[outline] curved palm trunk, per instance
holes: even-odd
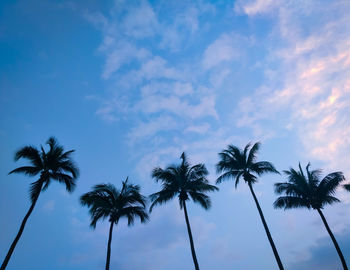
[[[189,220],[187,212],[186,204],[184,200],[183,205],[184,211],[186,223],[189,237],[190,241],[191,251],[193,259],[193,260],[195,267],[196,270],[199,270],[199,267],[195,251],[193,239],[190,226]]]
[[[109,233],[108,245],[107,250],[107,254],[106,265],[105,269],[108,270],[109,270],[110,262],[111,246],[112,238],[113,226],[113,222],[111,222]]]
[[[35,206],[37,201],[40,194],[39,192],[36,197],[34,199],[30,207],[21,224],[19,231],[16,236],[12,244],[11,245],[9,250],[1,266],[0,270],[5,270],[9,261],[16,246],[24,230],[25,225]],[[43,183],[41,183],[41,184],[40,191],[41,189]]]
[[[249,187],[255,202],[259,213],[264,227],[266,233],[271,246],[276,260],[279,268],[281,270],[285,269],[284,268],[278,253],[271,235],[266,222],[262,211],[256,196],[253,190],[252,184],[248,183]]]
[[[326,220],[321,210],[319,209],[317,209],[318,212],[321,217],[322,220],[331,238],[339,256],[344,270],[348,270],[348,268],[346,262],[339,246],[333,234],[330,229]]]

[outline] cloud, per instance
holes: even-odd
[[[157,31],[158,26],[159,27],[156,15],[153,9],[147,1],[139,1],[141,2],[134,6],[130,4],[127,9],[126,14],[121,24],[122,30],[126,35],[131,36],[135,38],[141,38],[150,37],[154,36]]]
[[[210,126],[208,123],[204,123],[204,124],[192,126],[187,127],[185,130],[185,132],[191,132],[203,134],[207,132],[209,130]]]
[[[140,60],[148,58],[150,54],[146,49],[142,48],[138,48],[129,42],[123,41],[115,42],[112,38],[108,41],[104,41],[108,43],[108,47],[112,47],[109,43],[115,43],[112,50],[108,49],[106,53],[107,53],[107,58],[102,76],[104,79],[108,79],[112,74],[120,69],[122,65],[128,64],[135,60],[141,61]],[[102,46],[99,50],[104,50]]]
[[[329,236],[327,236],[318,240],[309,250],[310,254],[309,258],[299,261],[291,263],[288,268],[297,270],[316,269],[324,270],[333,269],[341,269],[341,263],[335,248]],[[349,253],[350,255],[350,231],[348,230],[335,236],[342,251],[346,261],[350,261]]]
[[[242,46],[242,38],[241,38],[233,33],[228,34],[224,33],[216,40],[208,46],[204,53],[202,63],[203,67],[207,70],[219,65],[219,64],[237,59],[241,54],[243,50],[239,47]]]
[[[274,39],[281,38],[285,43],[276,42],[277,46],[270,55],[273,64],[277,60],[282,62],[277,70],[271,70],[264,84],[256,91],[254,95],[243,98],[239,103],[240,118],[237,123],[240,126],[258,126],[263,130],[271,130],[271,125],[264,124],[265,128],[260,124],[266,121],[276,121],[282,129],[295,131],[303,147],[305,155],[311,158],[327,162],[330,168],[350,170],[348,165],[350,160],[346,158],[350,147],[350,121],[348,117],[350,110],[350,40],[347,34],[350,30],[350,18],[349,14],[350,6],[344,2],[335,4],[323,9],[316,9],[313,15],[327,18],[317,25],[317,30],[306,32],[302,25],[291,23],[298,20],[299,14],[294,11],[300,8],[290,4],[280,7],[279,25],[288,24],[293,34],[285,38],[282,32],[275,33]],[[324,16],[331,10],[335,11],[338,16]],[[340,12],[339,7],[343,8]]]
[[[235,3],[235,4],[234,8],[236,12],[242,12],[250,16],[258,14],[263,14],[268,12],[271,11],[274,6],[279,1],[269,0],[260,0],[244,1],[240,0]]]

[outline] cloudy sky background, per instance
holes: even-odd
[[[57,1],[1,1],[0,8],[0,180],[0,261],[4,257],[29,206],[28,189],[31,179],[21,175],[7,176],[8,172],[23,163],[14,163],[13,154],[19,147],[30,144],[38,146],[53,135],[68,149],[77,149],[74,157],[82,171],[74,194],[67,194],[63,187],[54,182],[46,192],[42,193],[7,269],[100,269],[104,268],[108,229],[108,223],[99,223],[95,231],[89,228],[89,217],[86,209],[80,207],[78,197],[97,183],[110,182],[118,186],[128,176],[133,182],[141,185],[143,193],[147,195],[160,189],[150,178],[152,168],[178,162],[182,151],[186,151],[192,164],[204,162],[210,171],[209,179],[214,182],[217,176],[213,167],[218,160],[217,153],[230,143],[242,147],[249,142],[262,141],[259,159],[270,161],[280,170],[296,167],[299,161],[305,166],[310,161],[313,168],[321,168],[327,173],[340,170],[350,178],[350,2],[346,0],[328,1],[306,0],[282,1],[261,0],[247,1]],[[249,189],[242,182],[236,191],[232,181],[219,185],[220,191],[212,195],[212,208],[208,212],[190,203],[189,212],[200,269],[278,269]],[[124,222],[115,227],[112,248],[112,269],[189,269],[193,267],[183,213],[175,201],[153,210],[149,224],[128,228]],[[284,180],[282,175],[266,175],[254,186],[282,260],[287,269],[341,269],[339,258],[317,212],[302,209],[285,211],[273,209],[273,184]],[[343,203],[324,208],[324,212],[349,264],[350,262],[350,194],[340,190],[337,194]]]

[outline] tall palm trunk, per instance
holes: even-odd
[[[106,268],[104,269],[109,270],[110,263],[111,247],[112,238],[113,226],[113,221],[111,221],[111,223],[109,233],[108,245],[107,250],[107,251]]]
[[[321,217],[322,220],[331,238],[339,256],[344,270],[348,270],[348,268],[346,262],[339,246],[333,234],[330,229],[326,220],[321,210],[319,209],[317,209],[318,212]]]
[[[191,250],[192,255],[195,267],[196,270],[199,270],[199,267],[195,251],[193,239],[190,226],[189,220],[187,212],[186,204],[184,200],[183,205],[185,217],[187,228],[188,233],[190,242]]]
[[[5,270],[9,261],[16,246],[22,234],[27,221],[33,210],[35,206],[37,201],[40,194],[40,192],[35,196],[35,197],[30,207],[21,224],[19,231],[16,236],[12,244],[11,245],[9,250],[1,266],[0,270]],[[41,182],[40,191],[43,183],[44,182]]]
[[[255,202],[259,213],[264,227],[266,233],[271,246],[276,260],[280,270],[283,270],[284,268],[278,253],[271,235],[266,222],[262,211],[256,196],[253,190],[251,183],[248,183],[249,187]]]

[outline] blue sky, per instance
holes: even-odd
[[[54,183],[41,195],[7,269],[100,269],[104,267],[108,230],[107,222],[98,224],[95,231],[89,228],[88,210],[79,205],[78,197],[97,183],[110,182],[118,186],[128,176],[133,182],[141,185],[143,193],[147,195],[160,189],[150,176],[152,168],[178,162],[182,151],[186,151],[192,163],[205,162],[210,172],[209,178],[213,183],[217,177],[214,166],[218,159],[217,153],[230,143],[243,147],[249,142],[262,141],[259,159],[271,161],[280,171],[311,161],[313,168],[323,168],[325,173],[339,170],[350,176],[350,34],[350,1],[279,1],[265,0],[239,1],[27,1],[22,0],[0,2],[0,180],[0,256],[2,260],[30,204],[28,193],[29,183],[34,180],[21,175],[6,175],[10,171],[21,164],[13,162],[13,155],[19,147],[30,144],[38,146],[53,135],[68,149],[77,149],[74,157],[82,171],[74,194],[67,194],[61,185]],[[208,211],[189,203],[189,215],[201,269],[278,269],[249,190],[242,182],[235,191],[233,181],[219,185],[220,191],[212,195],[212,208]],[[192,269],[192,262],[183,213],[175,201],[153,210],[149,223],[128,228],[123,222],[115,228],[112,246],[112,269]],[[303,209],[285,211],[273,209],[273,183],[283,181],[283,175],[266,175],[254,186],[282,260],[287,269],[340,269],[340,262],[320,218],[316,213]],[[350,264],[350,243],[350,194],[340,190],[337,194],[343,203],[324,208],[324,212]]]

